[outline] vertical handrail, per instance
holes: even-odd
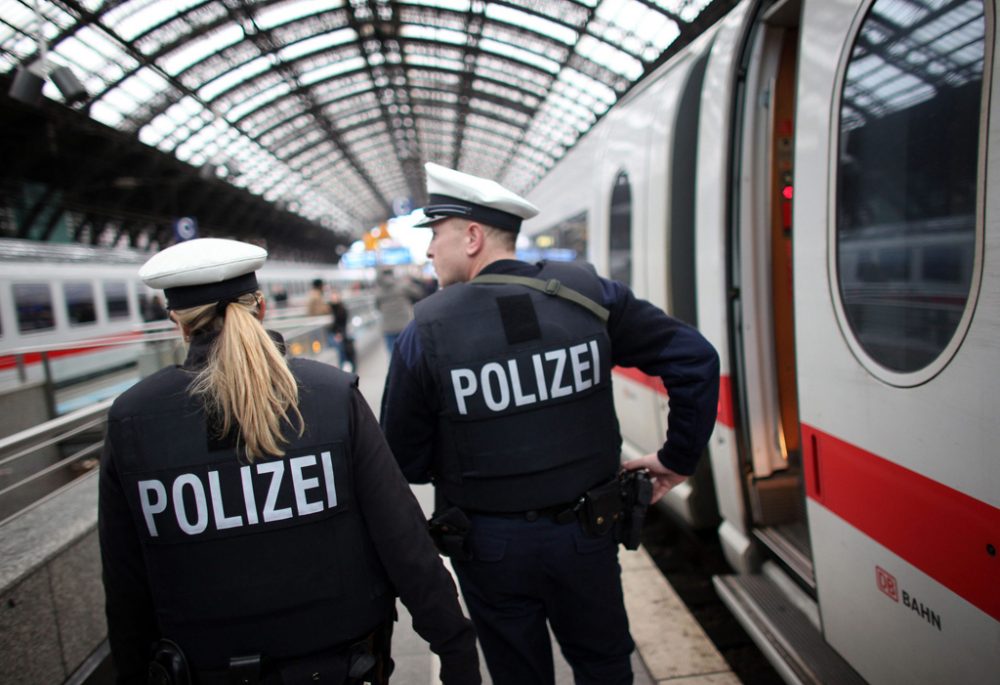
[[[43,381],[44,393],[48,417],[56,417],[56,406],[54,386],[54,381],[52,377],[51,368],[48,351],[42,351],[40,354],[44,374]]]

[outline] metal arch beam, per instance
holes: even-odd
[[[139,64],[140,68],[145,67],[152,69],[162,75],[164,79],[180,92],[201,102],[196,93],[187,87],[177,79],[166,74],[156,65],[155,58],[147,57],[135,46],[134,42],[124,40],[108,27],[103,25],[98,16],[86,10],[75,0],[65,0],[63,1],[81,16],[87,19],[87,23],[97,25],[110,36],[114,37]],[[134,74],[137,70],[126,74],[117,82],[104,91],[106,93]],[[162,99],[165,101],[169,99],[169,93],[165,92]],[[212,3],[206,1],[198,7],[205,6]],[[209,107],[202,103],[206,110],[211,111]],[[137,121],[134,116],[130,119],[134,122]],[[191,36],[185,36],[189,40]]]
[[[332,169],[338,164],[339,160],[333,160],[328,163],[319,166],[312,170],[312,174],[316,177],[318,177]],[[550,160],[550,163],[554,161],[548,153],[524,141],[523,145],[529,147],[537,154],[545,157]],[[448,123],[452,122],[436,117],[426,116],[425,120]],[[473,124],[468,127],[481,131],[491,133],[496,132]],[[516,143],[516,139],[511,138],[506,139]],[[315,160],[309,160],[304,164],[308,164]]]
[[[513,147],[499,167],[501,177],[505,176],[509,169],[512,162],[520,147],[525,144],[527,132],[531,129],[531,124],[522,128],[519,144]],[[588,8],[585,15],[586,19],[583,23],[583,30],[586,31],[586,27],[590,25],[597,8],[597,3],[592,7]],[[556,73],[561,73],[566,68],[571,66],[576,53],[571,50],[561,65],[560,70]],[[537,119],[537,115],[541,108],[537,109],[532,119],[532,123]],[[607,85],[609,84],[600,79],[596,79]]]
[[[479,43],[485,23],[485,4],[478,4],[479,10],[475,15],[471,11],[465,14],[465,32],[469,39],[464,48],[462,54],[463,70],[460,75],[458,91],[458,107],[450,167],[458,170],[460,157],[472,96],[472,84],[475,71],[474,67],[480,52]],[[473,4],[469,6],[475,8],[477,4]]]
[[[586,73],[600,81],[606,83],[611,82],[612,88],[616,80],[621,80],[621,76],[609,70],[604,69],[595,63],[581,58],[577,55],[576,59]],[[522,68],[533,69],[538,72],[545,78],[551,82],[553,75],[538,69],[532,65],[516,60],[497,55],[497,59],[507,61],[516,64]],[[525,32],[525,29],[503,22],[495,20],[490,20],[491,22],[504,26],[509,30],[516,32]],[[474,77],[485,78],[467,70],[460,76],[466,84]],[[564,44],[548,39],[548,41],[558,49],[566,51],[569,56],[573,52]],[[383,117],[386,122],[387,129],[391,131],[397,130],[393,125],[392,117],[383,111]],[[218,21],[213,24],[209,24],[204,26],[198,31],[197,35],[201,35],[212,27],[221,24],[221,21]],[[179,40],[174,43],[162,48],[157,54],[163,53],[173,49],[178,44],[183,41]],[[348,22],[359,35],[363,32],[360,25],[354,21]],[[271,49],[263,48],[261,51],[265,54],[273,54],[278,48],[275,47]],[[443,13],[448,13],[449,11],[436,8],[422,8],[422,10],[428,10]],[[421,42],[428,42],[437,45],[439,44],[432,41],[420,41],[420,39],[408,39],[408,41],[416,43]],[[397,26],[399,22],[399,17],[398,13],[393,13],[393,20]],[[538,36],[544,41],[545,37],[532,31],[527,31],[533,35]],[[256,31],[252,34],[252,38],[260,36],[263,32]],[[401,74],[405,77],[406,67],[399,69]],[[174,78],[179,79],[187,72],[181,72]],[[272,105],[283,100],[279,99],[267,104]],[[355,13],[348,13],[348,17],[355,18]],[[369,63],[369,71],[371,74],[370,65],[370,61],[365,54],[366,59]],[[554,18],[546,17],[547,21],[554,21]],[[191,36],[187,35],[183,40],[190,40]],[[458,139],[458,148],[461,144],[461,136]],[[244,116],[251,116],[255,112],[250,112]],[[569,24],[562,22],[565,26],[573,28]],[[378,22],[374,22],[373,26],[379,26]],[[373,92],[381,92],[376,87]],[[468,96],[468,93],[465,93],[459,97]],[[377,188],[372,190],[378,195]],[[232,122],[237,125],[241,122],[240,121]],[[404,174],[408,179],[413,177],[405,174]],[[481,21],[485,25],[486,21],[485,19]],[[459,16],[468,16],[466,13]],[[542,56],[548,58],[547,54]],[[339,76],[343,78],[344,74]],[[239,3],[244,7],[243,3]],[[339,7],[337,11],[341,11]],[[374,78],[374,74],[370,75]]]
[[[489,94],[477,93],[476,98],[504,107],[510,107],[514,109],[509,101]],[[373,117],[339,129],[342,136],[371,125]],[[516,127],[516,125],[504,119],[484,113],[476,112],[470,108],[465,113],[475,113],[495,120],[504,122],[511,126]],[[375,111],[378,107],[367,107],[367,108],[351,111],[352,117]],[[278,157],[283,161],[287,162],[294,159],[306,150],[302,149],[284,157]],[[518,107],[517,110],[528,116],[534,114],[534,109],[525,107]],[[414,98],[412,102],[426,104],[432,102],[421,98]],[[275,147],[280,147],[290,141],[289,140],[275,141]],[[299,136],[304,132],[300,130],[294,133],[290,133],[288,137]],[[499,134],[506,138],[515,140],[509,136]]]
[[[713,0],[691,21],[677,21],[680,32],[677,38],[662,52],[658,58],[646,64],[646,68],[643,73],[621,96],[628,92],[634,85],[642,81],[644,76],[655,70],[723,17],[738,4],[740,0]]]
[[[134,41],[125,40],[101,21],[101,16],[87,9],[77,0],[60,0],[60,2],[86,20],[86,25],[95,25],[119,42],[127,53],[140,64],[140,69],[144,67],[149,68],[159,74],[169,83],[180,92],[198,101],[197,95],[183,84],[164,72],[157,64],[154,57],[147,56],[136,47]],[[87,108],[93,102],[99,99],[139,71],[138,69],[126,73],[117,81],[100,93],[89,98]],[[164,93],[161,98],[165,100],[170,98],[169,93]],[[211,0],[207,0],[203,5],[211,4]],[[73,27],[75,31],[79,24]],[[125,120],[132,120],[129,116]]]
[[[530,98],[539,98],[536,94],[517,85],[503,82],[486,75],[476,74],[475,79],[491,83],[503,88],[517,91]],[[255,132],[249,137],[259,143],[261,138],[283,124],[303,114],[301,111],[291,112],[287,117],[275,121],[263,130]],[[368,72],[363,68],[359,68],[317,81],[311,85],[327,84],[335,81]],[[243,122],[246,117],[253,116],[266,109],[275,107],[279,103],[292,96],[291,93],[267,103],[243,116],[236,122]],[[376,89],[354,92],[347,95],[318,102],[319,106],[325,107],[358,95],[362,93],[378,93]],[[497,96],[492,96],[497,103],[509,103],[513,107],[527,113],[533,112],[534,108]],[[457,76],[457,72],[437,67],[421,65],[418,70]],[[421,85],[416,88],[452,94],[456,91],[428,85]],[[484,93],[484,97],[492,95]],[[415,66],[409,68],[416,70]],[[215,103],[215,99],[209,102]]]
[[[408,186],[411,197],[419,197],[422,184],[422,170],[419,165],[419,158],[416,127],[412,124],[411,91],[403,61],[403,51],[399,36],[400,21],[395,2],[376,7],[371,0],[365,0],[365,5],[373,20],[370,25],[372,34],[366,37],[358,15],[360,4],[348,3],[350,8],[348,15],[349,24],[360,38],[360,47],[373,84],[377,90],[380,77],[387,79],[389,88],[384,88],[380,93],[392,93],[393,101],[390,106],[388,97],[378,97],[382,118],[393,142],[404,180]],[[395,46],[395,52],[399,57],[398,64],[388,59],[379,64],[373,64],[372,55],[381,53],[381,48]],[[378,17],[382,8],[389,11],[389,17]],[[393,105],[398,109],[395,113],[389,110]],[[392,216],[391,206],[388,216]]]
[[[367,213],[368,193],[387,209],[388,195],[407,182],[412,194],[423,173],[418,164],[420,154],[450,154],[456,167],[469,133],[494,121],[505,123],[485,136],[501,149],[513,143],[503,154],[502,168],[507,174],[518,155],[524,154],[526,174],[535,174],[576,140],[584,129],[604,116],[599,105],[574,107],[558,97],[531,91],[533,86],[547,91],[566,69],[576,70],[610,87],[619,97],[633,86],[629,78],[575,51],[570,36],[593,38],[637,59],[647,73],[654,67],[603,29],[592,3],[569,0],[523,6],[510,0],[489,2],[566,28],[545,32],[540,24],[520,21],[505,12],[487,14],[479,0],[467,12],[377,0],[346,0],[339,8],[316,11],[270,27],[231,36],[236,41],[222,50],[211,66],[194,65],[170,75],[159,64],[168,52],[200,38],[231,21],[248,28],[260,9],[280,4],[279,0],[203,0],[168,17],[127,42],[110,29],[108,12],[125,1],[112,0],[89,12],[87,0],[51,0],[78,16],[80,21],[64,30],[57,42],[90,24],[121,44],[132,69],[108,89],[148,68],[166,81],[163,96],[127,115],[133,132],[182,97],[191,97],[219,122],[226,122],[220,103],[197,96],[203,84],[226,73],[221,62],[225,51],[240,60],[258,59],[257,52],[272,57],[287,44],[333,30],[331,23],[354,29],[355,37],[345,44],[366,60],[364,70],[373,81],[358,92],[375,99],[379,104],[350,103],[351,125],[339,129],[336,115],[317,108],[328,95],[317,86],[342,83],[354,73],[309,83],[298,59],[316,61],[326,50],[279,62],[269,75],[289,85],[290,91],[246,116],[251,117],[231,126],[243,146],[247,141],[263,147],[269,156],[279,156],[291,133],[267,139],[267,135],[295,116],[309,116],[316,124],[307,124],[301,132],[324,138],[324,145],[342,155],[341,169],[360,201],[341,193],[328,196],[336,216]],[[386,133],[378,132],[378,146],[387,151],[381,165],[350,136],[372,125],[368,115],[376,111]],[[469,41],[455,45],[432,39],[434,27],[456,29],[454,21],[464,22]],[[443,107],[459,112],[440,139],[422,124],[437,120],[431,115]],[[281,163],[276,170],[279,182],[269,175],[254,181],[253,187],[262,192],[269,187],[286,191],[290,166]],[[676,21],[682,34],[668,51],[673,55],[691,26],[649,0],[639,0],[645,6]],[[539,140],[529,144],[527,132],[539,121],[550,127],[560,146]],[[456,71],[409,62],[405,57],[411,52],[430,62],[459,59],[464,67]],[[423,84],[414,74],[434,70],[457,78],[452,84]],[[734,0],[713,0],[696,21],[709,23],[710,10],[736,4]],[[515,87],[485,74],[507,70],[518,73]],[[400,60],[391,64],[373,61],[372,56],[383,46]],[[292,97],[305,109],[286,116],[279,109],[289,106]],[[491,29],[500,45],[483,50],[482,41]],[[393,105],[411,107],[409,121],[397,116]],[[168,141],[187,136],[187,131],[201,125],[195,119]],[[431,101],[436,93],[446,93],[458,103]],[[301,149],[283,158],[293,162],[305,155]],[[538,65],[528,52],[554,62]],[[317,18],[338,13],[322,27]],[[505,120],[504,112],[517,112],[515,119]],[[552,152],[544,152],[537,145],[551,146]],[[398,177],[392,163],[398,164],[402,175]],[[484,74],[473,67],[482,61]],[[426,106],[431,112],[412,110]],[[471,105],[481,99],[483,107]]]
[[[297,72],[283,61],[277,59],[275,67],[292,87],[292,91],[304,105],[304,111],[311,115],[329,139],[351,164],[355,172],[369,188],[376,199],[381,201],[382,207],[391,213],[391,202],[383,196],[381,190],[362,165],[354,158],[353,154],[331,121],[326,117],[309,88],[303,86],[300,81]],[[270,33],[256,30],[250,38],[264,54],[276,53],[280,48],[271,41]],[[231,14],[238,11],[256,27],[252,6],[248,5],[245,0],[229,0],[225,5]]]

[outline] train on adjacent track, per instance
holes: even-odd
[[[138,277],[138,269],[150,255],[145,251],[7,239],[0,241],[0,381],[42,378],[44,362],[50,365],[49,373],[61,383],[134,362],[142,346],[133,345],[151,332],[165,327],[162,293],[146,287]],[[301,312],[310,284],[315,278],[343,291],[348,298],[355,291],[374,282],[374,269],[343,269],[328,263],[302,263],[271,260],[257,273],[260,286],[267,296],[272,314]],[[153,307],[155,297],[160,299],[159,307]]]
[[[723,373],[717,426],[698,473],[666,498],[670,510],[689,527],[714,527],[734,575],[715,577],[716,590],[789,682],[995,683],[1000,665],[1000,463],[994,451],[999,443],[1000,363],[1000,91],[996,66],[998,3],[969,0],[747,0],[632,90],[570,151],[528,196],[543,210],[523,231],[535,244],[582,249],[603,275],[628,283],[637,294],[698,327],[720,352]],[[616,368],[614,393],[627,457],[656,451],[664,433],[669,399],[660,380]]]

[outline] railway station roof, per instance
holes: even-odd
[[[141,234],[140,197],[164,214],[184,210],[175,198],[201,197],[220,214],[218,196],[200,185],[221,183],[245,216],[259,216],[263,206],[287,232],[318,230],[350,236],[424,201],[424,162],[429,161],[495,179],[518,192],[527,192],[631,86],[706,29],[736,3],[731,0],[0,0],[0,70],[5,148],[19,156],[32,155],[31,135],[60,136],[51,121],[75,127],[61,142],[89,135],[94,154],[109,157],[99,163],[80,148],[68,163],[81,166],[77,174],[41,172],[41,163],[13,165],[49,188],[56,177],[75,177],[57,190],[77,214],[99,198],[131,219],[130,237]],[[32,109],[6,95],[22,71],[44,79],[42,109],[47,113],[45,126],[31,122]],[[152,199],[149,176],[158,184],[169,170],[175,200]],[[154,150],[161,158],[141,164],[136,159]],[[210,220],[221,223],[230,210]]]

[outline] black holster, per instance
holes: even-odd
[[[160,639],[154,644],[148,670],[147,681],[149,685],[191,685],[192,681],[186,657],[178,645],[169,639]]]
[[[389,678],[394,669],[394,663],[391,657],[391,640],[395,613],[393,619],[387,621],[364,639],[351,646],[350,653],[348,676],[347,683],[370,683],[374,685],[385,685],[389,684]]]
[[[587,491],[584,495],[579,514],[580,524],[587,535],[593,537],[601,537],[613,530],[615,540],[630,550],[637,549],[640,543],[640,536],[646,512],[652,496],[652,484],[647,470],[623,471],[615,478]]]
[[[581,509],[578,514],[582,529],[589,537],[601,537],[605,535],[615,527],[622,515],[623,503],[619,480],[616,478],[590,489],[584,495]]]
[[[648,471],[644,469],[620,472],[618,478],[621,488],[623,504],[623,514],[616,529],[616,540],[630,550],[634,550],[639,547],[642,527],[646,513],[652,498],[652,483]]]
[[[468,560],[472,557],[467,544],[467,538],[471,527],[471,523],[465,513],[457,507],[451,506],[434,514],[428,522],[430,535],[442,555],[458,560]]]

